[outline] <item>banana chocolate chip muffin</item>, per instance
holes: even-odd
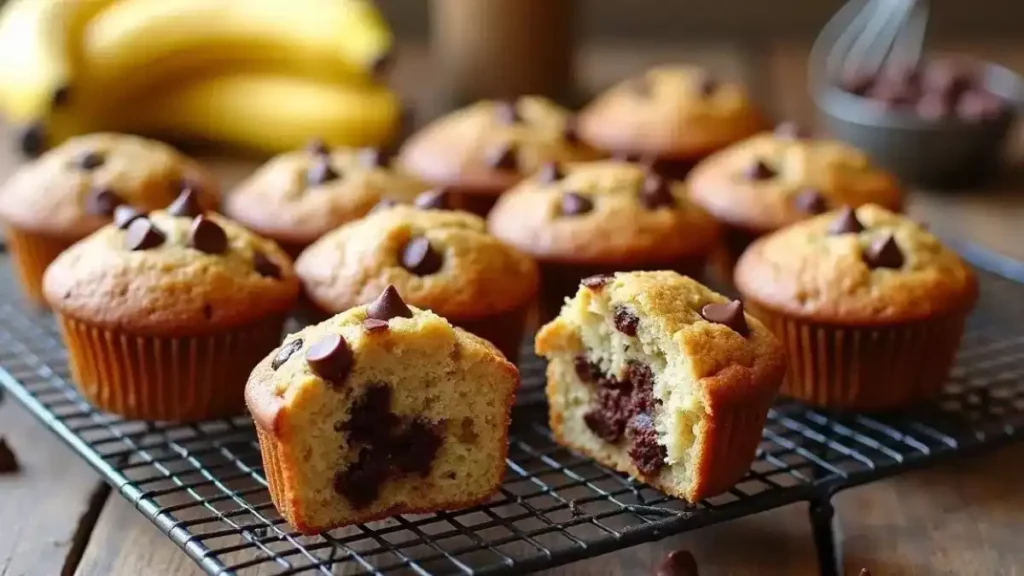
[[[729,278],[738,257],[754,238],[842,205],[857,206],[874,203],[895,211],[901,210],[903,196],[900,185],[893,175],[873,165],[865,153],[842,142],[809,138],[794,122],[781,123],[773,132],[763,133],[716,153],[699,164],[691,173],[687,181],[690,197],[724,224],[724,248],[717,257],[722,277]]]
[[[500,195],[547,162],[569,162],[597,158],[597,153],[579,141],[573,116],[566,110],[546,99],[535,96],[525,96],[512,101],[482,101],[454,112],[431,123],[412,136],[403,146],[396,161],[401,168],[437,186],[444,186],[451,192],[457,208],[485,216]]]
[[[762,434],[762,428],[785,371],[782,347],[763,324],[744,312],[742,304],[715,293],[695,281],[669,271],[618,273],[586,279],[558,317],[537,333],[536,353],[548,359],[547,392],[551,428],[558,442],[667,493],[694,502],[726,491],[748,471]]]
[[[0,190],[0,219],[26,296],[35,303],[43,305],[42,278],[47,265],[62,251],[72,244],[111,222],[117,209],[144,212],[165,207],[185,188],[193,190],[204,207],[215,210],[219,202],[218,184],[199,164],[160,142],[122,134],[98,133],[71,139],[18,169]]]
[[[463,508],[482,502],[498,490],[504,473],[510,412],[519,378],[518,370],[489,343],[448,323],[434,313],[407,306],[390,285],[370,305],[354,308],[290,336],[255,368],[246,386],[245,397],[256,424],[269,489],[276,508],[299,532],[312,533],[394,515]]]
[[[596,148],[622,158],[641,159],[651,163],[664,176],[682,179],[696,162],[713,152],[759,131],[765,125],[762,117],[742,86],[721,80],[699,67],[684,65],[667,65],[654,68],[639,76],[619,83],[598,97],[581,112],[579,118],[579,134],[582,139]]]
[[[556,316],[566,298],[575,293],[581,279],[594,275],[619,271],[671,269],[694,277],[700,277],[707,259],[718,244],[719,226],[711,216],[687,200],[683,186],[658,175],[639,165],[615,160],[607,160],[562,167],[550,164],[502,197],[488,218],[489,229],[498,238],[535,258],[541,266],[542,286],[539,302],[542,321]]]
[[[388,285],[394,285],[409,304],[433,311],[455,324],[492,342],[511,360],[516,360],[522,339],[527,313],[532,306],[538,285],[537,267],[530,258],[488,234],[483,218],[464,212],[399,205],[376,211],[360,220],[347,224],[328,234],[304,251],[297,261],[296,268],[307,296],[322,313],[333,314],[370,302]],[[430,195],[421,198],[420,204],[426,206],[426,199],[443,204],[441,197]]]
[[[46,270],[43,285],[45,296],[55,313],[68,353],[72,377],[85,398],[99,408],[133,419],[190,421],[233,415],[244,409],[243,390],[248,374],[263,356],[278,345],[286,315],[298,296],[299,286],[288,257],[271,241],[258,237],[237,224],[203,210],[188,191],[166,211],[126,215],[64,251]]]
[[[917,223],[872,204],[855,209],[843,208],[788,227],[756,241],[741,258],[736,268],[735,282],[751,312],[764,322],[788,348],[789,370],[783,389],[784,393],[810,403],[831,408],[875,410],[901,407],[930,397],[941,389],[950,371],[967,316],[978,298],[978,285],[972,270],[952,251]]]
[[[427,185],[410,176],[390,169],[388,155],[377,149],[329,149],[322,141],[312,141],[305,150],[286,153],[272,159],[234,189],[225,200],[225,214],[265,237],[275,240],[291,255],[296,256],[307,246],[323,235],[344,223],[360,218],[383,199],[409,201],[417,194],[427,189]]]

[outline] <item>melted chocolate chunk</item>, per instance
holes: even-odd
[[[542,166],[537,175],[538,182],[546,184],[551,184],[559,181],[564,178],[565,175],[556,162],[548,162]]]
[[[132,251],[144,250],[160,246],[165,240],[165,235],[147,218],[141,217],[136,219],[129,225],[125,235],[124,242],[125,248]]]
[[[414,201],[414,205],[418,208],[422,209],[447,210],[454,210],[452,194],[445,188],[440,188],[424,192],[417,195]]]
[[[271,364],[271,368],[275,370],[279,369],[293,354],[302,348],[304,342],[302,338],[297,338],[287,343],[281,347]]]
[[[562,195],[561,202],[561,214],[568,216],[572,216],[585,214],[593,210],[593,203],[589,198],[573,192],[567,192]]]
[[[807,214],[821,214],[828,210],[828,202],[825,196],[819,190],[812,188],[804,188],[797,193],[793,199],[794,206],[799,210]]]
[[[86,171],[91,171],[103,165],[105,158],[102,153],[94,151],[87,151],[79,155],[75,160],[75,165],[79,168]]]
[[[678,550],[670,553],[658,567],[654,573],[657,576],[698,576],[698,568],[695,560],[690,552],[683,550]]]
[[[382,293],[372,302],[366,307],[366,314],[368,318],[386,321],[398,317],[409,318],[413,317],[413,313],[403,300],[397,290],[393,285],[388,285]]]
[[[858,233],[864,230],[864,227],[857,218],[855,211],[849,206],[844,206],[835,220],[828,229],[829,235],[838,235],[850,233]]]
[[[391,389],[383,383],[375,383],[366,387],[362,395],[352,406],[349,420],[344,423],[343,429],[349,433],[350,441],[380,446],[384,446],[388,444],[392,428],[397,425],[397,417],[390,412],[391,402]]]
[[[499,122],[506,125],[513,125],[521,121],[522,119],[518,112],[514,101],[498,101],[495,105],[495,115]]]
[[[876,240],[864,251],[863,256],[864,260],[871,269],[884,268],[898,269],[902,267],[904,263],[904,258],[903,254],[891,233],[890,233]]]
[[[586,287],[593,290],[598,290],[602,288],[614,279],[614,276],[610,274],[601,274],[592,276],[584,278],[581,282],[581,284]]]
[[[390,455],[396,468],[403,473],[424,476],[428,475],[433,461],[442,443],[442,438],[429,422],[421,419],[416,419],[400,434],[392,442]]]
[[[745,317],[742,302],[738,300],[735,300],[724,304],[718,303],[713,303],[705,305],[701,310],[701,314],[707,321],[727,326],[736,332],[743,336],[748,336],[749,330]]]
[[[584,419],[586,424],[597,436],[610,443],[616,443],[622,438],[627,423],[631,416],[630,409],[631,391],[628,385],[620,382],[615,386],[603,386],[598,389],[598,403],[596,407],[585,414]]]
[[[443,262],[441,255],[433,248],[427,238],[420,236],[411,239],[402,247],[400,254],[400,261],[403,268],[416,275],[423,276],[432,274],[441,269]]]
[[[312,371],[320,377],[333,385],[340,385],[345,381],[351,369],[353,361],[353,354],[346,341],[341,335],[330,334],[323,337],[312,345],[307,351],[305,357],[307,363]]]
[[[258,251],[254,253],[253,262],[254,270],[263,277],[268,277],[277,279],[281,279],[281,272],[280,267],[261,252]]]
[[[639,322],[639,318],[632,311],[624,307],[620,306],[615,308],[613,320],[616,329],[620,332],[628,336],[635,337],[636,335]]]
[[[642,185],[640,197],[641,201],[648,210],[655,210],[662,207],[673,207],[675,204],[675,199],[672,193],[670,184],[667,180],[657,175],[651,174],[646,177]]]
[[[186,183],[179,195],[166,209],[167,213],[179,217],[195,217],[200,215],[204,212],[202,207],[199,202],[198,194],[190,183]]]
[[[221,254],[228,250],[228,238],[223,228],[214,221],[203,216],[198,216],[194,220],[190,228],[188,240],[188,246],[205,253],[212,254]]]
[[[113,220],[116,227],[120,229],[127,229],[132,222],[138,218],[146,216],[145,215],[131,206],[126,204],[121,204],[114,209],[113,216]]]
[[[108,217],[113,215],[117,207],[125,203],[123,199],[111,189],[106,187],[98,187],[91,190],[86,200],[86,211],[95,215]]]
[[[658,436],[651,416],[644,413],[634,415],[628,422],[627,436],[630,440],[630,446],[628,453],[639,471],[644,475],[649,477],[656,476],[664,465],[667,453],[665,447],[658,443]]]
[[[388,330],[388,323],[389,322],[372,318],[366,318],[361,324],[362,328],[368,332],[373,333]]]
[[[646,413],[652,413],[657,402],[653,392],[654,375],[651,369],[646,365],[634,360],[630,360],[627,364],[627,377],[632,386],[631,410],[633,414]]]
[[[580,380],[586,383],[594,383],[599,381],[605,377],[599,365],[590,361],[584,355],[577,355],[574,361],[575,371]]]
[[[0,474],[7,474],[17,472],[20,468],[18,461],[14,453],[8,445],[5,439],[0,436]]]
[[[332,167],[329,157],[320,156],[309,168],[306,173],[306,181],[309,186],[317,186],[325,184],[339,178],[340,174]]]
[[[385,449],[364,448],[360,453],[359,459],[345,470],[336,474],[334,481],[334,488],[336,492],[346,498],[354,508],[363,508],[375,501],[379,495],[380,488],[387,478],[389,464],[386,455]]]
[[[513,171],[518,169],[518,155],[515,147],[511,144],[507,144],[496,147],[487,154],[486,162],[487,166],[499,170],[508,170]]]

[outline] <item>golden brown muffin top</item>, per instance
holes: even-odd
[[[346,224],[325,236],[304,251],[297,260],[296,268],[307,294],[323,310],[337,312],[369,302],[388,285],[394,285],[408,303],[456,320],[467,320],[515,310],[535,296],[538,284],[538,269],[531,259],[486,233],[484,220],[469,213],[399,205],[375,211],[363,219]]]
[[[424,347],[435,350],[445,373],[493,371],[499,373],[502,380],[519,382],[519,371],[489,342],[450,324],[447,320],[429,311],[406,305],[399,293],[391,287],[374,297],[369,305],[355,307],[285,337],[281,346],[270,354],[254,370],[245,389],[246,403],[256,422],[267,432],[277,432],[278,412],[290,401],[299,399],[306,388],[329,386],[342,393],[353,388],[347,382],[379,382],[382,363],[393,364],[405,355],[422,363]],[[441,419],[445,414],[409,414]],[[401,410],[401,394],[397,394],[396,410]],[[431,408],[444,411],[444,403],[437,403]]]
[[[434,184],[452,186],[463,191],[497,194],[512,186],[547,162],[564,162],[585,160],[598,157],[595,152],[579,142],[573,118],[570,113],[547,99],[536,96],[525,96],[512,101],[481,101],[436,120],[415,134],[404,144],[396,161],[400,167]]]
[[[291,261],[274,242],[255,235],[234,222],[211,213],[196,216],[194,211],[181,216],[161,211],[135,217],[123,230],[116,225],[108,225],[69,248],[50,265],[44,276],[44,293],[53,308],[70,317],[106,328],[147,335],[198,335],[248,323],[273,314],[284,314],[297,298],[299,287]]]
[[[544,262],[667,264],[678,258],[709,253],[718,239],[719,227],[707,213],[687,200],[684,187],[680,184],[663,178],[636,164],[613,160],[606,160],[565,166],[555,171],[549,166],[503,195],[488,216],[489,231],[506,242]]]
[[[97,133],[73,138],[20,168],[0,189],[0,219],[20,228],[71,240],[82,238],[110,222],[114,207],[120,204],[128,204],[142,211],[156,210],[168,206],[185,186],[201,193],[201,202],[207,209],[216,209],[219,203],[219,187],[216,181],[196,162],[161,142],[123,134]]]
[[[735,283],[743,295],[782,313],[813,321],[851,325],[888,324],[921,319],[971,308],[977,297],[977,281],[971,269],[951,250],[943,246],[937,238],[915,222],[874,205],[864,205],[854,211],[840,209],[791,226],[756,241],[740,259],[735,272]]]
[[[744,88],[736,83],[721,81],[699,67],[684,65],[666,65],[651,69],[640,76],[623,81],[599,96],[582,111],[579,118],[579,132],[584,141],[599,149],[610,152],[636,154],[664,159],[681,160],[695,159],[753,134],[762,128],[763,120]]]
[[[730,300],[694,280],[671,271],[621,273],[585,279],[574,297],[568,301],[557,318],[539,331],[536,341],[537,354],[547,357],[567,352],[577,354],[584,352],[580,330],[594,314],[611,317],[617,331],[632,333],[649,353],[661,358],[671,369],[684,371],[713,393],[736,399],[752,391],[739,388],[764,386],[777,389],[784,369],[784,360],[781,346],[766,327],[740,308],[727,310]]]
[[[842,205],[858,206],[872,202],[898,212],[902,206],[902,194],[899,184],[892,175],[872,165],[865,153],[839,141],[802,138],[795,127],[788,123],[779,126],[775,132],[767,132],[731,146],[707,158],[694,168],[686,180],[691,198],[722,221],[756,232],[768,232]]]
[[[235,188],[225,201],[225,213],[255,231],[274,239],[295,244],[308,244],[340,225],[363,216],[383,198],[406,201],[427,188],[426,184],[389,168],[386,155],[374,149],[327,149],[322,143],[314,142],[306,150],[289,152],[273,158]]]

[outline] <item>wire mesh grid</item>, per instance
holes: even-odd
[[[794,502],[824,499],[836,490],[923,465],[973,449],[994,446],[1021,437],[1024,420],[1024,284],[990,272],[982,272],[982,302],[970,320],[956,368],[943,395],[932,404],[896,415],[831,414],[782,400],[772,409],[751,471],[730,492],[693,505],[671,498],[554,444],[537,398],[542,392],[543,366],[530,354],[523,361],[523,397],[513,419],[506,478],[498,495],[485,504],[453,512],[401,516],[309,537],[296,533],[284,522],[271,504],[251,423],[246,417],[187,425],[125,421],[91,409],[70,385],[64,352],[48,314],[27,310],[17,297],[6,261],[2,263],[0,279],[0,381],[46,425],[57,433],[210,574],[282,573],[485,574],[528,571],[557,565]]]

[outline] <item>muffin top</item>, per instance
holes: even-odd
[[[596,158],[595,152],[579,142],[574,120],[569,112],[546,99],[535,96],[523,96],[514,101],[481,101],[436,120],[412,136],[401,150],[396,162],[403,168],[434,184],[454,186],[464,191],[500,194],[548,161],[565,162]]]
[[[865,205],[854,210],[843,208],[788,227],[756,241],[740,258],[735,273],[735,284],[745,296],[782,313],[819,322],[862,325],[888,324],[921,319],[970,308],[977,298],[977,281],[971,269],[952,251],[941,244],[937,238],[915,222],[875,205]]]
[[[274,242],[257,236],[235,223],[212,213],[202,213],[193,200],[175,204],[167,211],[153,212],[147,216],[118,214],[118,223],[106,226],[63,252],[48,268],[44,277],[44,293],[53,308],[73,318],[109,329],[119,329],[133,334],[154,335],[197,335],[258,320],[268,315],[285,313],[297,297],[299,288],[290,260]]]
[[[584,141],[599,149],[616,153],[636,154],[660,158],[685,160],[703,157],[713,151],[754,134],[763,126],[763,121],[744,88],[737,84],[720,80],[698,67],[683,65],[655,67],[640,76],[626,80],[612,87],[589,104],[581,113],[579,119],[579,132]]]
[[[194,161],[161,142],[123,134],[98,133],[73,138],[47,152],[34,161],[21,167],[0,189],[0,219],[20,228],[35,232],[73,240],[84,237],[110,222],[116,205],[128,204],[142,211],[155,210],[168,205],[186,187],[199,192],[202,204],[208,209],[216,209],[219,202],[219,188],[215,180]]]
[[[496,375],[504,381],[519,382],[518,370],[489,342],[454,326],[435,313],[406,305],[394,287],[388,287],[368,305],[355,307],[286,337],[281,346],[269,355],[254,369],[245,389],[246,403],[257,424],[267,432],[277,432],[279,412],[291,401],[303,402],[303,394],[311,385],[320,388],[326,385],[342,394],[382,380],[382,367],[391,367],[399,359],[409,364],[411,370],[418,368],[448,374],[465,374],[483,385],[493,383]],[[396,414],[423,417],[436,421],[448,417],[445,402],[434,403],[424,413],[422,403],[414,404],[405,400],[402,394],[394,394],[392,408]],[[510,405],[514,398],[508,397],[505,401]],[[424,367],[424,363],[440,364]]]
[[[376,149],[328,149],[321,141],[311,142],[306,150],[289,152],[273,158],[235,188],[225,201],[225,213],[259,233],[287,243],[308,244],[341,224],[363,216],[382,199],[409,200],[427,186],[414,178],[390,169],[386,155]]]
[[[667,264],[680,257],[705,254],[711,251],[719,237],[719,227],[707,213],[686,199],[684,186],[663,178],[636,164],[615,160],[604,160],[561,167],[550,165],[502,196],[488,218],[489,230],[499,238],[542,261],[571,263],[614,264],[629,262],[640,264]]]
[[[756,232],[768,232],[830,209],[844,205],[857,206],[871,202],[899,212],[902,206],[902,195],[899,184],[893,176],[871,164],[866,154],[855,148],[837,141],[803,138],[798,127],[790,123],[783,123],[773,132],[767,132],[731,146],[709,157],[693,169],[687,181],[691,198],[722,221]]]
[[[337,312],[372,301],[387,285],[394,285],[408,303],[456,320],[469,320],[513,310],[531,299],[538,287],[538,270],[532,260],[487,233],[484,220],[469,213],[398,205],[377,210],[363,219],[346,224],[325,236],[304,251],[297,261],[296,268],[307,294],[323,310]]]

